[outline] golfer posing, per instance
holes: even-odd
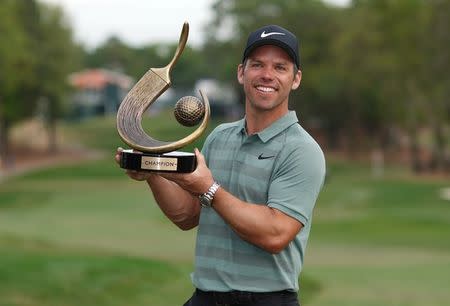
[[[294,34],[279,26],[272,25],[262,27],[249,35],[242,62],[237,69],[237,78],[245,93],[245,117],[239,121],[220,125],[206,139],[202,152],[194,150],[199,163],[196,170],[189,174],[159,174],[128,171],[128,175],[133,179],[147,181],[160,208],[168,218],[183,230],[188,230],[198,226],[195,259],[195,270],[192,274],[192,281],[196,289],[193,295],[184,305],[197,306],[220,305],[270,306],[285,305],[298,305],[299,279],[311,226],[313,209],[325,177],[325,162],[323,153],[319,146],[299,123],[296,114],[288,109],[289,93],[299,87],[302,76],[299,66],[298,40]],[[116,161],[120,161],[121,149],[116,153]]]

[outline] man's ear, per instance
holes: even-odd
[[[302,73],[301,70],[298,70],[296,74],[294,76],[294,80],[291,88],[292,90],[296,90],[299,86],[301,82],[302,77]]]
[[[244,81],[243,78],[244,78],[243,74],[244,76],[244,66],[243,64],[239,64],[237,70],[237,79],[240,84],[243,85]]]

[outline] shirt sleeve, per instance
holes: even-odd
[[[268,193],[268,206],[279,210],[296,219],[306,226],[311,218],[313,209],[320,191],[324,183],[325,171],[325,159],[322,151],[316,142],[307,142],[298,147],[288,150],[287,148],[282,152],[272,177]]]

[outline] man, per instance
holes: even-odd
[[[225,305],[267,306],[286,305],[299,305],[297,296],[299,275],[311,226],[312,211],[325,177],[325,161],[321,148],[299,124],[295,112],[288,110],[289,93],[300,86],[302,74],[299,68],[298,42],[296,36],[282,27],[271,25],[259,29],[249,35],[242,62],[237,68],[237,78],[245,93],[245,118],[239,121],[220,125],[208,136],[201,153],[195,148],[198,165],[193,173],[187,174],[128,172],[129,177],[138,180],[146,180],[159,206],[168,218],[184,231],[198,226],[195,260],[195,269],[191,279],[196,289],[192,297],[184,304],[192,306]],[[120,161],[120,147],[115,160]]]

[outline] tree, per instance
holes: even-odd
[[[111,37],[102,45],[91,52],[87,52],[85,59],[85,67],[105,67],[110,69],[128,74],[138,81],[150,68],[164,67],[170,62],[174,54],[178,44],[157,44],[147,45],[140,47],[132,47],[128,46],[119,39],[115,37]],[[192,88],[197,80],[205,75],[206,65],[201,51],[187,45],[184,50],[181,58],[179,59],[174,68],[175,73],[171,75],[173,84],[176,84],[177,88],[185,90]]]
[[[347,24],[343,35],[339,37],[337,52],[340,62],[340,71],[345,71],[343,67],[352,67],[349,74],[342,73],[342,77],[349,85],[345,90],[348,100],[355,100],[355,105],[362,105],[360,101],[368,100],[364,93],[371,89],[374,94],[372,110],[380,110],[378,127],[382,127],[397,126],[404,128],[409,134],[411,142],[410,146],[411,166],[415,171],[427,170],[430,164],[422,164],[419,155],[418,131],[421,126],[432,126],[435,134],[435,164],[444,164],[445,139],[443,132],[445,124],[448,120],[448,108],[446,104],[448,93],[444,93],[448,87],[448,39],[448,1],[396,0],[360,0],[354,2],[349,11]]]
[[[449,33],[450,23],[450,1],[444,0],[433,0],[427,2],[427,9],[426,20],[428,25],[423,40],[426,59],[424,63],[426,75],[423,80],[430,93],[429,98],[433,106],[429,107],[430,114],[429,123],[433,129],[434,142],[432,166],[439,170],[450,172],[450,132],[446,132],[446,128],[449,128],[450,118],[450,77],[448,72],[450,69],[450,37]]]
[[[0,43],[0,143],[0,161],[3,166],[9,166],[10,162],[9,157],[9,140],[8,136],[9,130],[12,124],[24,116],[27,112],[27,103],[17,103],[17,98],[19,94],[24,88],[23,84],[30,84],[34,64],[34,60],[28,43],[26,31],[18,21],[17,16],[18,11],[17,2],[12,0],[5,0],[0,3],[0,33],[3,41],[8,43]]]
[[[62,102],[66,92],[66,76],[73,66],[76,47],[72,40],[70,27],[65,24],[63,15],[61,10],[53,6],[41,4],[34,0],[5,0],[0,3],[0,30],[3,42],[0,47],[0,107],[0,159],[8,163],[9,140],[7,135],[12,124],[33,114],[38,101],[44,98],[49,102],[47,115],[50,123],[50,131],[54,131],[54,123],[56,118],[60,113]],[[55,142],[51,141],[51,147],[55,149]]]
[[[133,70],[132,66],[140,60],[134,58],[133,53],[133,49],[120,40],[118,37],[112,36],[107,39],[102,45],[90,52],[87,52],[84,62],[85,67],[102,67],[121,72],[126,72],[130,73],[130,70]]]
[[[38,61],[36,69],[36,76],[39,80],[35,98],[46,103],[46,112],[45,116],[49,133],[49,151],[54,153],[57,149],[56,136],[56,121],[62,115],[64,107],[63,106],[69,89],[67,81],[67,75],[80,65],[81,50],[74,42],[71,28],[66,24],[63,12],[58,6],[42,5],[39,6],[39,27],[35,37],[35,42],[39,45],[36,50]]]

